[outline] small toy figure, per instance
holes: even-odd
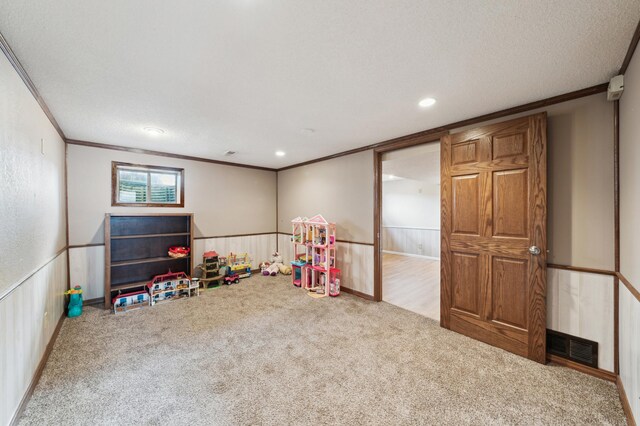
[[[270,263],[268,262],[261,262],[259,266],[262,274],[266,276],[271,274],[266,270],[270,267]]]
[[[69,295],[68,311],[67,316],[70,318],[78,317],[82,314],[83,300],[82,295],[82,291],[81,286],[77,285],[72,289],[70,289],[63,294]]]

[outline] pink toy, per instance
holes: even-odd
[[[340,292],[340,271],[336,266],[336,227],[334,223],[329,223],[319,214],[310,219],[298,217],[292,220],[292,238],[294,259],[291,263],[293,268],[292,279],[293,284],[315,293],[314,297],[333,296],[338,296]]]

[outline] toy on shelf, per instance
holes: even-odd
[[[314,293],[314,297],[338,296],[340,291],[340,270],[336,265],[336,225],[325,220],[322,215],[316,215],[310,219],[298,217],[292,220],[292,233],[293,255],[294,259],[291,263],[292,271],[292,284],[301,287]]]
[[[171,246],[168,251],[168,255],[173,258],[183,258],[188,256],[190,252],[190,248],[181,246]]]
[[[78,317],[82,314],[83,300],[81,286],[77,285],[72,289],[67,290],[64,294],[69,296],[69,302],[67,308],[67,316],[70,318]]]
[[[238,274],[239,278],[245,278],[251,276],[251,259],[247,253],[239,253],[237,254],[231,253],[226,257],[227,268],[228,266],[227,274]]]
[[[131,310],[137,309],[149,304],[149,296],[148,292],[141,290],[143,291],[131,292],[133,293],[120,294],[113,298],[112,302],[114,314],[122,313]]]
[[[196,295],[199,295],[198,288],[192,285],[190,278],[183,272],[172,273],[170,270],[167,274],[164,274],[155,276],[147,286],[150,298],[149,302],[152,306],[158,302],[186,296],[190,297],[193,289]]]

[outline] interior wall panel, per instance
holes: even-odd
[[[0,425],[7,425],[14,415],[33,378],[63,311],[64,303],[64,293],[67,288],[67,251],[63,252],[0,301]]]
[[[640,302],[625,286],[621,284],[619,298],[619,331],[620,375],[624,388],[634,416],[636,420],[640,419]]]
[[[194,213],[194,237],[206,237],[220,235],[250,234],[276,231],[276,172],[266,171],[158,156],[75,145],[68,145],[68,173],[69,191],[70,245],[104,244],[104,213],[130,213],[141,214],[164,213]],[[160,166],[184,168],[185,208],[111,207],[111,161]]]
[[[640,291],[640,221],[639,217],[640,207],[640,122],[638,118],[640,114],[640,49],[636,49],[624,77],[624,92],[619,104],[620,112],[620,158],[619,162],[620,172],[620,272],[636,289]],[[636,422],[640,422],[640,303],[621,282],[619,301],[620,376],[633,412]]]
[[[278,232],[291,233],[290,221],[298,216],[311,217],[320,213],[330,222],[337,223],[337,239],[369,243],[373,243],[373,152],[370,150],[283,171],[278,173]]]
[[[423,256],[434,259],[440,259],[440,229],[424,229],[404,227],[396,227],[384,226],[382,232],[382,245],[384,251],[390,252]]]
[[[609,371],[614,371],[614,313],[613,306],[614,296],[612,276],[549,268],[547,268],[547,328],[598,342],[599,346],[599,354],[598,363],[599,368]]]

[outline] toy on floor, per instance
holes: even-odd
[[[231,273],[233,274],[226,275],[224,278],[224,282],[229,285],[232,284],[238,284],[240,279],[240,278],[239,274],[235,273]]]
[[[225,269],[221,267],[225,258],[218,255],[216,251],[208,251],[203,254],[203,263],[197,266],[201,272],[199,283],[202,283],[203,289],[207,289],[211,284],[214,287],[218,287],[222,283]]]
[[[269,272],[266,270],[269,268],[270,264],[270,262],[261,262],[259,266],[262,275],[269,275]]]
[[[237,254],[231,253],[227,256],[226,260],[228,268],[228,274],[238,274],[239,278],[243,278],[250,277],[252,272],[251,269],[251,259],[247,253],[239,253]]]
[[[185,272],[172,273],[170,270],[168,273],[155,276],[147,286],[150,298],[149,302],[152,306],[161,301],[168,300],[185,296],[190,297],[192,290],[195,290],[196,295],[198,295],[198,289],[193,286],[190,279]]]
[[[149,295],[145,290],[136,292],[121,294],[113,298],[112,302],[114,314],[122,313],[131,310],[137,309],[149,304]]]
[[[82,314],[83,300],[82,295],[82,291],[81,286],[77,285],[72,289],[67,290],[64,294],[69,296],[68,311],[67,316],[70,318],[78,317]]]

